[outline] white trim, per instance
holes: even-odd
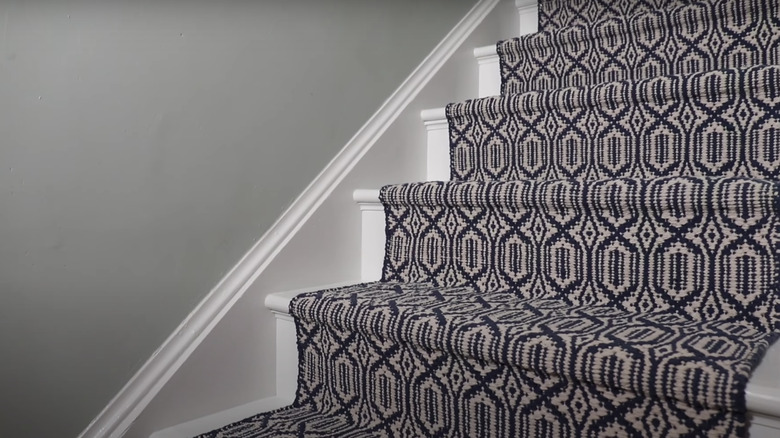
[[[379,190],[358,189],[353,192],[353,200],[358,203],[361,213],[361,282],[377,281],[381,278],[385,249],[385,219],[384,208],[379,199]]]
[[[423,120],[427,133],[426,172],[426,179],[429,181],[446,181],[450,180],[449,137],[449,126],[447,121],[445,108],[435,108],[421,111],[421,119]]]
[[[376,208],[375,204],[379,203],[379,190],[375,189],[357,189],[353,191],[353,199],[360,207],[361,211],[366,209],[370,210]]]
[[[289,315],[289,304],[294,297],[300,294],[308,292],[314,292],[327,289],[342,287],[354,284],[354,282],[340,282],[330,284],[311,287],[281,292],[272,293],[266,296],[264,303],[265,307],[272,312],[285,315]]]
[[[440,120],[446,119],[446,108],[442,107],[438,108],[428,109],[421,111],[421,119],[427,124],[430,122],[437,122]]]
[[[500,63],[498,53],[495,45],[481,47],[475,48],[473,52],[478,62],[479,97],[486,97],[499,95],[501,92],[501,84]]]
[[[478,47],[473,50],[474,57],[475,56],[480,64],[485,63],[498,61],[498,56],[496,48],[496,45],[489,45],[487,46]]]
[[[210,292],[85,429],[78,438],[120,438],[142,411],[217,324],[355,166],[428,83],[475,29],[494,8],[500,0],[480,0],[434,49],[394,93],[352,138],[271,227]]]
[[[288,314],[276,312],[272,312],[275,318],[276,338],[275,355],[276,353],[276,396],[286,399],[294,400],[297,387],[299,357],[298,355],[296,325],[293,317]]]
[[[519,31],[518,36],[534,33],[538,31],[538,6],[536,0],[516,0],[515,4],[518,12],[518,29]]]

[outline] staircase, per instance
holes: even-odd
[[[780,65],[780,4],[775,0],[646,0],[631,2],[600,0],[542,0],[538,8],[539,31],[474,51],[480,63],[480,98],[422,112],[428,135],[428,182],[399,184],[354,194],[363,214],[363,284],[270,296],[266,304],[278,315],[278,397],[186,426],[209,437],[302,436],[748,436],[780,437],[780,347],[772,345],[780,333]],[[225,426],[213,426],[218,419],[240,420]],[[252,408],[272,411],[249,416]],[[288,372],[297,362],[298,376]]]

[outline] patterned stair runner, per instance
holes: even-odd
[[[694,0],[626,0],[622,1],[602,0],[544,0],[539,3],[539,31],[554,31],[565,27],[578,25],[589,26],[610,19],[620,19],[642,13],[651,12],[662,9],[669,9],[689,3]]]
[[[513,94],[534,90],[553,89],[621,80],[638,80],[663,75],[687,74],[711,70],[742,67],[759,64],[780,64],[780,21],[776,4],[766,0],[714,0],[705,3],[695,2],[672,9],[663,9],[633,16],[629,19],[604,21],[593,26],[574,26],[551,32],[541,32],[501,42],[496,46],[500,59],[502,82],[502,94]]]
[[[572,178],[583,179],[600,179],[614,177],[635,177],[648,178],[669,175],[712,176],[748,176],[769,179],[780,179],[780,67],[772,65],[733,70],[714,71],[683,76],[663,76],[637,82],[623,81],[592,86],[478,99],[448,106],[451,150],[451,178],[456,181]]]
[[[777,0],[541,0],[540,33],[498,43],[504,95],[448,105],[452,181],[402,184],[382,187],[387,239],[382,281],[299,295],[289,309],[296,321],[299,355],[299,383],[293,406],[258,415],[201,436],[206,437],[554,437],[747,436],[745,388],[751,372],[780,331],[780,66],[780,23]]]
[[[600,305],[636,313],[664,312],[702,321],[714,320],[744,323],[758,330],[780,330],[777,291],[780,238],[780,217],[777,182],[746,178],[667,177],[650,179],[617,178],[595,181],[560,180],[540,181],[417,183],[383,187],[381,194],[387,217],[387,242],[383,281],[427,282],[437,286],[469,286],[480,292],[508,290],[524,298],[553,298],[574,305]]]

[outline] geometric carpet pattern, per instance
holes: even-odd
[[[780,19],[776,4],[766,0],[711,0],[684,4],[672,9],[663,9],[635,15],[629,18],[606,20],[590,26],[570,26],[556,31],[540,32],[500,42],[496,45],[500,58],[502,81],[502,94],[514,94],[528,91],[590,85],[617,80],[639,80],[662,75],[690,74],[702,71],[742,67],[763,64],[780,64]]]
[[[450,104],[447,108],[451,149],[451,179],[459,181],[515,180],[522,179],[597,179],[627,177],[650,178],[672,175],[708,176],[741,176],[780,180],[780,66],[772,65],[698,73],[684,76],[661,76],[636,82],[622,81],[599,85],[485,98]]]
[[[748,433],[745,390],[751,372],[780,333],[780,65],[780,5],[778,0],[539,0],[540,32],[497,43],[503,95],[448,105],[452,181],[389,185],[380,190],[386,218],[386,242],[382,281],[304,294],[292,299],[290,313],[296,320],[299,363],[297,398],[291,407],[262,413],[201,436],[211,438],[302,437],[744,437]]]
[[[630,17],[637,14],[651,12],[662,9],[670,9],[690,2],[690,0],[623,0],[619,1],[603,0],[544,0],[539,3],[539,31],[552,31],[569,26],[581,25],[588,26],[609,19],[619,19],[623,17]]]
[[[726,322],[694,322],[673,315],[633,314],[606,307],[567,305],[558,300],[521,298],[507,292],[477,293],[470,287],[438,288],[423,284],[377,282],[301,295],[293,300],[290,311],[298,323],[300,374],[296,403],[291,407],[259,415],[210,433],[206,437],[340,436],[501,437],[530,436],[571,437],[636,436],[738,436],[746,430],[744,387],[750,371],[770,343],[774,335]]]
[[[380,193],[386,212],[387,239],[383,281],[425,282],[438,286],[470,286],[479,291],[507,290],[524,298],[550,298],[574,305],[601,305],[636,313],[665,312],[700,321],[718,320],[743,323],[758,330],[780,330],[780,300],[777,293],[780,250],[780,220],[778,182],[748,178],[667,177],[651,179],[616,178],[594,181],[560,180],[527,180],[496,182],[431,182],[385,186]]]

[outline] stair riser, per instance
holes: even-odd
[[[482,180],[551,179],[561,178],[598,179],[614,177],[634,177],[649,178],[670,175],[715,176],[745,176],[769,179],[780,179],[780,66],[771,66],[740,70],[717,71],[683,77],[660,77],[636,83],[619,82],[588,88],[577,88],[475,100],[448,106],[452,180]]]
[[[438,286],[470,285],[481,291],[511,290],[525,298],[553,298],[576,304],[606,306],[639,313],[666,311],[697,320],[719,319],[745,322],[759,329],[777,329],[778,305],[775,290],[778,279],[774,268],[780,261],[780,245],[775,184],[757,180],[727,179],[664,178],[653,180],[623,179],[584,183],[571,180],[542,182],[524,181],[501,183],[425,183],[384,187],[382,194],[387,220],[387,239],[383,280],[406,282],[430,282]]]
[[[666,11],[638,15],[629,20],[612,20],[597,26],[565,28],[558,32],[540,33],[501,42],[497,47],[500,56],[503,94],[513,94],[527,91],[586,85],[621,80],[638,80],[663,75],[687,74],[710,70],[780,63],[780,20],[772,9],[777,7],[769,0],[715,0],[710,3],[694,3],[670,12]]]

